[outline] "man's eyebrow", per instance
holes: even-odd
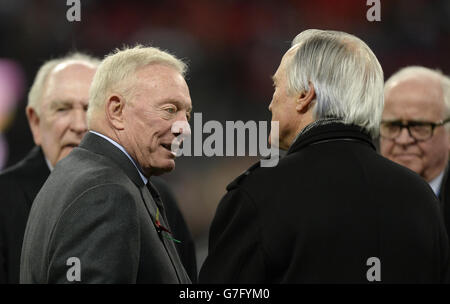
[[[417,119],[411,120],[393,119],[383,119],[382,121],[386,123],[398,123],[402,124],[417,123],[428,123],[431,122],[426,119]]]
[[[71,102],[67,100],[61,100],[58,99],[51,101],[50,106],[50,108],[55,108],[61,106],[68,106],[72,105],[72,102]]]
[[[274,83],[276,83],[276,76],[274,75],[272,75],[271,78]]]
[[[180,108],[184,108],[184,103],[178,100],[174,99],[169,99],[161,103],[161,105],[169,103],[175,104],[176,106]],[[189,111],[192,111],[192,106],[190,106],[190,107],[185,110]]]

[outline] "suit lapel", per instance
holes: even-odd
[[[444,203],[446,200],[447,192],[445,187],[448,182],[448,165],[445,169],[444,173],[439,190],[439,194],[438,196],[440,200],[441,204],[441,207],[444,207]]]
[[[169,257],[178,279],[180,283],[186,283],[190,282],[190,281],[182,264],[172,240],[168,240],[163,234],[166,234],[167,232],[157,229],[156,224],[156,215],[158,206],[163,208],[159,208],[160,213],[159,220],[162,225],[170,230],[170,228],[166,219],[164,210],[161,201],[157,203],[151,194],[147,186],[142,186],[141,190],[147,211],[148,211],[153,223]],[[156,197],[156,201],[160,198]]]
[[[138,187],[142,187],[144,184],[137,170],[137,169],[131,161],[119,148],[115,146],[107,140],[93,133],[88,132],[84,137],[82,141],[79,146],[79,148],[86,149],[98,154],[105,156],[112,160],[114,164],[120,168]]]
[[[450,191],[446,188],[450,187],[449,170],[450,162],[446,167],[445,171],[444,176],[441,183],[439,195],[440,205],[445,224],[447,229],[447,233],[450,233]]]

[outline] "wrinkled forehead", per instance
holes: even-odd
[[[386,85],[384,93],[385,95],[385,102],[389,103],[393,103],[400,99],[410,99],[412,104],[414,100],[420,101],[428,106],[441,108],[444,104],[442,86],[439,78],[433,75],[410,75],[391,82]]]
[[[49,82],[56,79],[65,78],[70,78],[68,77],[74,78],[78,77],[83,76],[87,74],[95,73],[96,67],[86,62],[80,61],[71,60],[66,62],[61,63],[55,66],[51,73],[49,74],[48,81]]]
[[[181,104],[187,108],[191,108],[191,100],[188,86],[182,74],[176,69],[170,66],[157,64],[152,64],[136,71],[132,86],[133,86],[133,91],[135,98],[143,97],[147,100],[151,100],[155,104],[170,102]]]
[[[51,101],[56,100],[61,100],[66,102],[70,100],[82,100],[83,102],[87,102],[89,88],[92,82],[96,69],[94,66],[80,62],[68,62],[57,65],[49,75],[44,86],[44,92],[42,97],[44,102],[50,99]]]
[[[274,79],[275,80],[280,78],[284,76],[287,68],[290,63],[290,61],[296,53],[297,50],[299,46],[298,44],[289,49],[283,56],[282,58],[279,66],[273,77]]]
[[[428,77],[422,77],[413,76],[400,79],[389,84],[385,89],[385,101],[383,117],[387,117],[422,120],[436,120],[443,119],[446,113],[446,109],[443,97],[442,87],[438,78]]]
[[[153,63],[138,69],[135,73],[135,79],[139,84],[148,88],[153,88],[159,90],[166,90],[170,87],[175,88],[181,88],[188,89],[187,84],[184,78],[180,72],[173,67],[163,64]]]

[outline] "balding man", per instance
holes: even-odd
[[[450,142],[450,81],[441,72],[418,66],[410,66],[402,69],[395,73],[386,81],[384,90],[385,102],[380,131],[381,138],[380,143],[381,152],[383,156],[414,171],[427,181],[440,200],[445,219],[448,233],[450,228],[450,180],[448,176],[448,166]]]
[[[173,233],[165,215],[165,207],[149,178],[173,170],[175,166],[175,154],[170,147],[179,144],[179,134],[190,132],[188,120],[191,110],[191,101],[188,87],[184,79],[185,64],[173,56],[156,48],[138,47],[117,51],[104,59],[96,72],[89,95],[88,125],[90,129],[79,146],[55,167],[33,203],[24,237],[21,260],[20,283],[190,283],[189,278],[175,248],[180,242]]]
[[[36,146],[31,151],[23,160],[0,174],[0,191],[2,195],[0,202],[0,283],[19,283],[19,271],[21,247],[29,210],[36,195],[57,162],[69,154],[80,142],[87,130],[86,113],[88,106],[88,93],[93,77],[100,60],[81,53],[75,53],[62,58],[50,60],[42,65],[35,78],[28,96],[28,104],[26,108],[26,113]]]

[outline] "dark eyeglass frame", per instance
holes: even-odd
[[[381,125],[380,128],[380,136],[384,138],[390,139],[392,140],[400,136],[402,129],[405,128],[407,129],[409,135],[417,141],[425,141],[433,137],[434,133],[434,129],[437,127],[442,126],[449,122],[450,122],[450,118],[447,118],[447,119],[436,122],[422,121],[407,121],[405,124],[404,122],[399,120],[389,121],[381,121],[381,124],[388,124],[400,127],[399,133],[396,136],[392,137],[387,137],[382,135],[381,132]],[[429,126],[431,127],[431,131],[430,136],[426,137],[428,138],[419,139],[414,136],[413,135],[410,129],[410,127],[414,127],[415,126]]]

